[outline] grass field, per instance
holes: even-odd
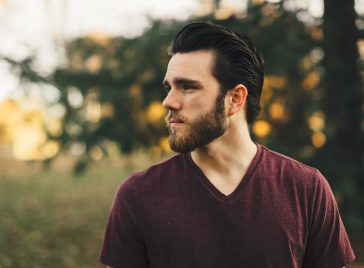
[[[137,164],[128,162],[119,167],[105,165],[91,168],[88,172],[81,176],[73,176],[70,172],[52,171],[41,171],[30,167],[20,169],[12,168],[12,172],[0,172],[0,267],[31,268],[43,267],[62,268],[75,267],[80,268],[101,267],[97,261],[98,253],[114,192],[121,181],[130,170],[140,169],[150,164],[149,160],[141,159]],[[364,267],[357,263],[348,267]]]
[[[10,168],[2,162],[0,168],[0,267],[14,267],[18,268],[27,267],[50,267],[55,268],[60,267],[64,268],[71,267],[100,267],[97,261],[98,253],[109,211],[115,190],[126,174],[132,169],[139,169],[150,163],[142,160],[138,165],[131,161],[109,168],[107,164],[94,167],[81,176],[74,176],[69,172],[70,168],[65,167],[65,173],[60,167],[55,171],[43,171],[36,165],[16,165],[12,163]]]

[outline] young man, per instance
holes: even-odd
[[[182,28],[170,45],[172,56],[163,83],[168,94],[162,103],[169,112],[166,120],[169,131],[170,147],[179,154],[142,172],[130,175],[121,185],[117,192],[107,227],[100,257],[101,262],[115,268],[143,267],[176,268],[214,267],[218,268],[233,267],[342,267],[354,260],[354,256],[333,195],[325,178],[315,169],[272,151],[252,141],[249,134],[249,126],[259,114],[259,102],[263,81],[263,57],[248,38],[223,27],[202,23],[193,23]]]

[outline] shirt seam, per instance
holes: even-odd
[[[351,247],[348,251],[344,254],[342,259],[327,263],[319,263],[313,267],[328,268],[336,268],[334,267],[340,268],[345,266],[349,264],[356,259],[353,251]]]

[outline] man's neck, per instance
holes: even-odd
[[[257,151],[257,146],[251,139],[247,129],[240,131],[229,131],[223,136],[206,146],[195,150],[191,153],[192,159],[214,186],[223,193],[227,195],[233,191],[241,181],[254,157]]]

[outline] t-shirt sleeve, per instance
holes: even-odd
[[[117,268],[141,268],[148,267],[146,249],[143,237],[140,229],[140,225],[137,213],[137,201],[135,197],[132,177],[128,177],[121,185],[117,191],[114,200],[108,222],[106,227],[103,244],[100,252],[99,261],[106,265]]]
[[[312,215],[303,266],[313,268],[317,267],[324,268],[329,268],[343,267],[353,261],[355,257],[348,238],[345,228],[341,219],[336,201],[329,185],[325,178],[317,170],[315,185],[313,195]]]

